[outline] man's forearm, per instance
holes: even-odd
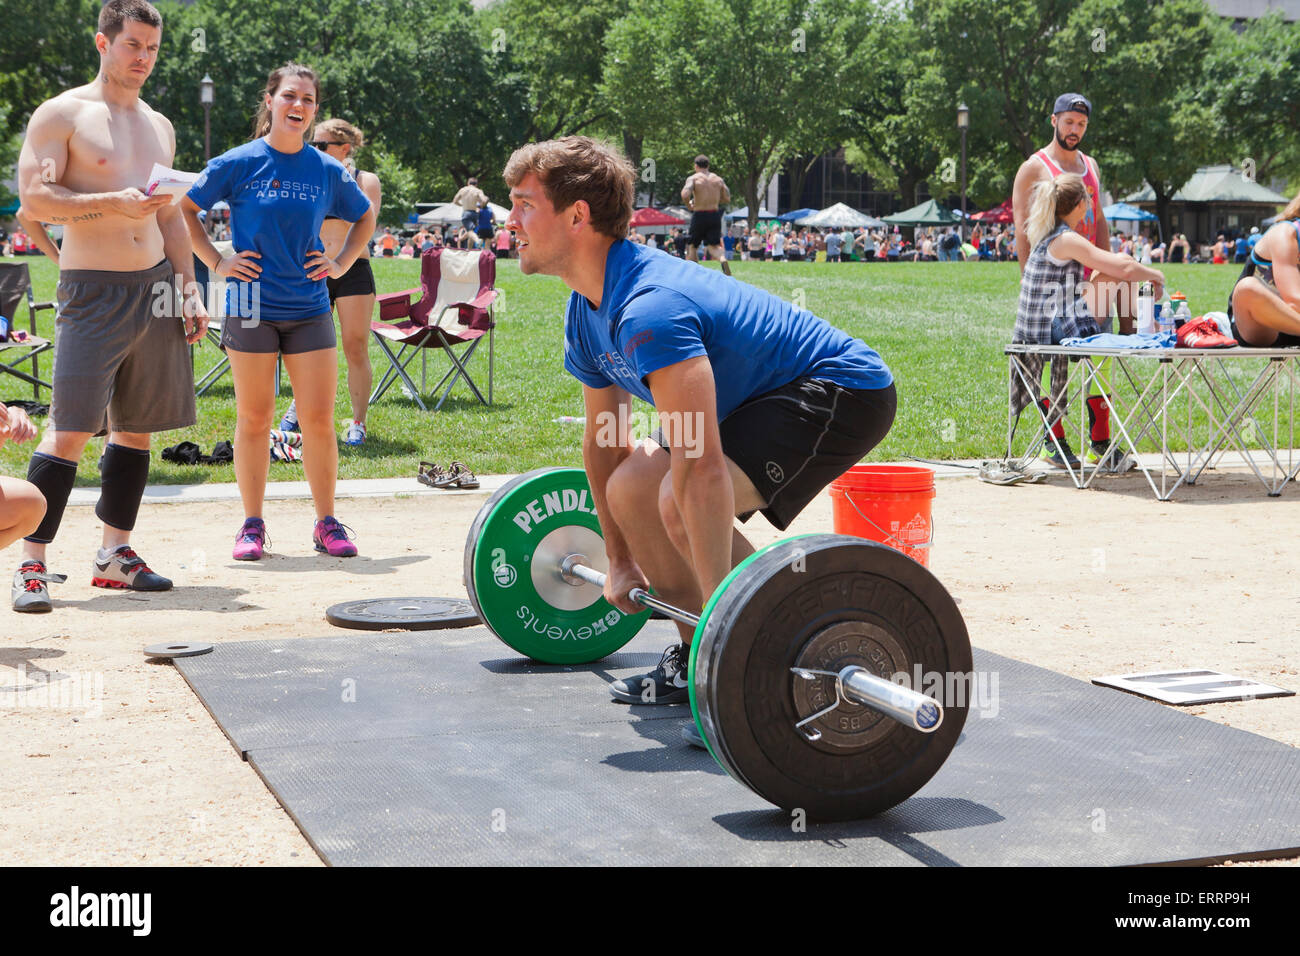
[[[630,548],[610,513],[605,494],[606,485],[613,472],[629,453],[626,448],[613,448],[603,447],[596,443],[595,439],[584,436],[583,449],[584,468],[586,472],[604,541],[606,556],[610,561],[631,559]],[[594,435],[595,423],[589,420],[586,425],[589,434]]]
[[[705,603],[731,569],[732,539],[735,509],[734,491],[725,461],[711,465],[699,459],[688,459],[684,456],[674,462],[672,479],[675,497],[690,544],[691,559]]]
[[[178,291],[183,293],[195,283],[195,272],[193,262],[193,249],[188,229],[181,215],[177,210],[173,214],[165,218],[159,213],[159,226],[163,239],[164,254],[172,267],[174,275],[180,277]]]
[[[20,190],[20,203],[35,218],[45,223],[66,224],[94,221],[113,212],[118,193],[78,193],[57,183],[41,182]]]

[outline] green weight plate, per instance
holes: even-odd
[[[551,467],[533,470],[515,477],[502,484],[496,491],[492,493],[477,514],[467,535],[463,566],[463,582],[472,605],[482,619],[482,610],[479,606],[473,580],[473,565],[475,549],[482,526],[502,498],[521,483],[552,470]]]
[[[648,614],[626,615],[605,601],[594,584],[569,585],[559,574],[559,563],[570,554],[584,554],[584,564],[603,572],[606,568],[603,540],[584,470],[568,468],[543,470],[519,477],[501,489],[475,519],[467,546],[467,582],[472,602],[485,623],[506,644],[527,657],[548,664],[590,663],[613,653],[632,639],[648,619]]]

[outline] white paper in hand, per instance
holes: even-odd
[[[199,178],[199,174],[186,172],[174,169],[155,163],[150,172],[147,186],[145,191],[147,195],[170,195],[172,204],[178,203],[181,198]]]

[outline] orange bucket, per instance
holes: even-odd
[[[933,541],[932,500],[935,496],[934,471],[922,467],[883,465],[856,465],[829,485],[833,511],[834,532],[876,541],[896,549],[924,566],[928,566],[929,550]]]

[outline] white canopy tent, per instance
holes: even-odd
[[[421,225],[460,225],[463,212],[460,206],[453,203],[440,203],[432,209],[420,215],[418,220]],[[504,223],[509,214],[509,210],[495,203],[489,203],[495,223]]]
[[[842,203],[836,203],[812,215],[795,220],[795,225],[819,228],[879,228],[885,225],[883,221],[864,214]]]

